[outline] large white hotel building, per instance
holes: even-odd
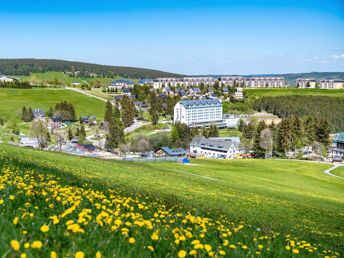
[[[202,99],[200,100],[186,100],[180,101],[175,105],[174,110],[174,123],[182,123],[187,125],[190,127],[195,127],[210,126],[211,124],[215,124],[219,127],[227,127],[226,122],[223,118],[222,102],[218,99]]]
[[[208,76],[210,77],[198,77],[168,78],[158,78],[153,81],[153,85],[156,90],[165,86],[174,86],[172,87],[181,86],[187,86],[185,87],[194,86],[198,86],[202,84],[212,86],[218,81],[220,85],[221,84],[229,86],[235,86],[233,85],[244,87],[282,87],[286,86],[286,80],[282,77],[251,77],[229,76],[223,76],[219,78]]]

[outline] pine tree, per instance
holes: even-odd
[[[264,121],[260,121],[257,126],[254,137],[253,149],[256,156],[259,157],[263,157],[265,154],[265,150],[261,148],[261,133],[267,126],[265,122]]]
[[[238,126],[238,130],[241,132],[243,132],[245,124],[244,120],[242,119],[240,119],[239,122]]]
[[[80,128],[79,134],[78,137],[78,143],[80,144],[84,144],[84,143],[86,139],[86,133],[84,125],[82,124]]]
[[[69,126],[68,131],[68,139],[71,140],[73,139],[73,134],[71,129]]]
[[[315,133],[316,137],[316,141],[321,143],[325,146],[327,147],[328,146],[330,142],[330,138],[329,138],[331,130],[328,122],[327,119],[323,118],[321,118],[317,120]]]
[[[112,105],[109,100],[108,100],[106,104],[104,118],[104,122],[106,122],[110,123],[111,119],[113,119],[113,112]]]
[[[121,113],[122,117],[122,121],[125,127],[127,127],[131,125],[133,123],[135,114],[135,107],[133,103],[128,97],[129,96],[124,96],[122,100],[121,101],[121,105],[122,111]]]

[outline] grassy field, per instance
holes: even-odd
[[[268,96],[299,95],[316,95],[335,96],[343,96],[344,98],[344,90],[342,89],[309,89],[287,88],[262,88],[250,89],[248,88],[244,90],[248,97],[250,98],[254,98],[264,96]]]
[[[97,99],[89,97],[79,93],[69,90],[45,88],[25,89],[6,89],[2,88],[0,91],[0,117],[7,119],[19,115],[23,106],[35,108],[40,108],[47,111],[50,107],[54,107],[56,103],[60,102],[65,100],[74,104],[76,111],[78,117],[82,115],[95,115],[99,118],[103,117],[105,108],[105,103]]]
[[[46,84],[55,80],[57,80],[63,84],[64,85],[70,85],[74,83],[88,84],[92,82],[100,82],[100,84],[106,86],[110,84],[113,80],[119,79],[123,79],[123,77],[117,76],[113,78],[106,77],[102,78],[79,77],[72,77],[63,73],[64,72],[57,72],[51,71],[53,72],[37,73],[31,73],[30,76],[13,76],[19,79],[21,81],[27,81],[31,82],[36,83]]]
[[[344,178],[344,167],[339,167],[337,168],[331,172],[333,174]]]
[[[344,189],[344,181],[326,175],[322,172],[330,165],[313,163],[282,160],[231,160],[227,161],[209,160],[193,160],[190,166],[173,163],[129,163],[118,161],[109,161],[68,156],[63,154],[44,152],[18,148],[2,145],[0,153],[3,160],[16,159],[31,163],[45,171],[56,169],[66,172],[67,177],[76,176],[76,180],[68,179],[69,185],[92,177],[92,182],[99,182],[104,188],[122,189],[123,194],[131,196],[137,194],[158,197],[167,206],[181,205],[201,216],[206,212],[207,216],[215,216],[220,213],[235,224],[242,222],[255,232],[247,233],[253,235],[258,231],[270,236],[278,232],[283,238],[287,235],[297,239],[313,242],[331,249],[339,250],[343,249],[344,205],[343,201]]]

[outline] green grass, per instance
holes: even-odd
[[[40,166],[45,166],[62,170],[80,178],[95,177],[101,182],[105,183],[115,188],[120,187],[130,193],[144,193],[150,196],[158,196],[168,203],[181,203],[185,206],[195,208],[199,211],[207,211],[218,213],[227,216],[233,221],[245,221],[256,227],[264,229],[274,229],[284,234],[291,233],[292,235],[339,249],[343,246],[344,218],[343,209],[344,181],[324,174],[323,170],[330,165],[316,163],[281,160],[192,160],[190,166],[173,163],[128,163],[120,161],[110,161],[70,156],[62,154],[24,149],[2,145],[0,155],[31,162]]]
[[[19,116],[23,106],[35,108],[40,108],[47,111],[50,107],[54,107],[56,103],[60,102],[65,100],[74,104],[76,111],[78,117],[82,115],[95,115],[99,118],[102,118],[105,110],[105,103],[99,100],[73,91],[61,89],[40,88],[28,89],[6,89],[2,88],[0,91],[0,116],[3,118],[8,119],[14,116]]]
[[[344,178],[344,165],[343,167],[339,167],[332,171],[331,173],[333,174]],[[344,179],[343,180],[344,182]]]
[[[113,80],[119,79],[123,79],[123,77],[119,76],[113,77],[115,78],[105,77],[100,78],[80,77],[72,77],[68,75],[66,75],[62,72],[57,72],[51,71],[53,72],[37,73],[32,73],[28,76],[14,76],[17,78],[21,81],[28,81],[37,83],[46,84],[49,82],[53,81],[56,79],[60,82],[65,85],[71,84],[75,82],[78,82],[82,84],[87,84],[93,82],[100,82],[100,84],[106,86],[110,84]],[[137,79],[133,79],[133,81],[138,81]]]
[[[342,89],[309,89],[287,88],[263,88],[251,89],[248,88],[244,89],[245,92],[249,98],[253,98],[265,96],[269,96],[298,95],[317,95],[336,96],[343,96],[344,98],[344,90]]]
[[[240,137],[242,133],[236,129],[219,129],[219,136],[222,137]]]

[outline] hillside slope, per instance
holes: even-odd
[[[234,160],[228,161],[192,160],[192,165],[188,166],[174,163],[141,163],[134,163],[119,161],[110,161],[70,156],[64,154],[31,150],[1,145],[0,158],[4,162],[17,160],[25,167],[34,166],[38,169],[47,173],[57,170],[63,174],[69,184],[76,184],[80,185],[88,179],[94,183],[98,182],[102,185],[102,189],[110,188],[124,191],[123,194],[132,196],[136,194],[158,198],[168,207],[179,205],[187,207],[197,214],[205,214],[202,212],[219,213],[236,223],[243,221],[252,225],[253,229],[262,228],[266,235],[277,231],[284,235],[289,234],[307,241],[319,243],[330,248],[340,249],[343,244],[343,201],[342,201],[344,181],[326,175],[322,172],[329,165],[306,162],[301,162],[282,160]]]
[[[82,62],[48,59],[0,59],[0,74],[13,75],[25,75],[27,76],[31,73],[36,73],[52,71],[64,72],[67,71],[72,72],[76,71],[80,71],[82,75],[89,73],[95,73],[98,75],[109,77],[121,76],[121,77],[137,79],[149,78],[164,77],[179,77],[182,75],[171,73],[165,72],[157,70],[140,68],[133,67],[115,66],[104,65],[94,64]]]

